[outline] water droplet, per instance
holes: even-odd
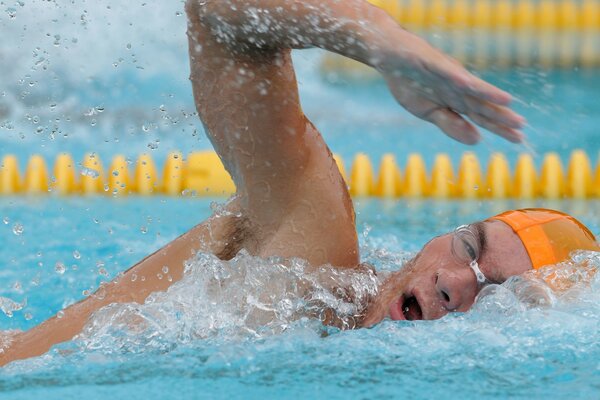
[[[137,276],[134,272],[131,276],[131,281],[133,282],[137,280]]]
[[[27,312],[24,315],[25,320],[29,321],[30,320],[34,317],[33,316],[31,313]]]
[[[64,317],[64,311],[60,310],[62,311],[59,311],[56,315],[57,319],[58,317],[59,319]]]
[[[151,149],[151,150],[155,150],[159,147],[157,143],[153,142],[149,142],[151,143],[148,143],[147,147]]]
[[[142,226],[140,229],[140,230],[142,234],[146,234],[148,232],[148,228],[146,226]]]
[[[19,236],[23,234],[24,230],[24,229],[23,225],[19,223],[15,223],[12,230],[15,235]]]
[[[96,170],[85,167],[82,167],[80,174],[83,176],[88,176],[94,178],[94,179],[99,177],[100,173]]]
[[[21,303],[18,303],[13,300],[9,298],[3,297],[0,296],[0,310],[7,316],[12,318],[13,314],[14,311],[18,311],[20,310],[26,305],[25,302]]]
[[[107,270],[104,268],[102,267],[98,269],[99,276],[100,275],[107,277],[109,275]]]
[[[74,256],[72,257],[78,260],[81,258],[81,253],[80,255],[79,251],[75,250],[76,251],[73,251],[72,255]]]
[[[169,270],[168,266],[164,266],[162,267],[162,271],[164,274],[168,274]]]
[[[3,223],[6,225],[7,225],[11,222],[10,221],[9,217],[4,217],[3,219]]]
[[[66,269],[65,265],[63,263],[59,262],[57,262],[55,266],[55,272],[61,275],[62,275],[65,273]]]
[[[112,175],[116,177],[119,176],[119,172],[118,170],[114,170],[112,173]]]

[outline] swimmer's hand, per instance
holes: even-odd
[[[250,53],[259,49],[255,55],[286,48],[303,48],[315,46],[352,58],[375,68],[382,73],[398,102],[417,117],[433,123],[451,137],[463,143],[472,144],[479,140],[480,134],[473,124],[465,119],[513,142],[521,142],[525,136],[518,130],[525,125],[525,120],[507,107],[512,100],[509,94],[472,75],[455,60],[432,47],[424,40],[400,27],[397,22],[382,10],[363,0],[305,0],[299,1],[277,0],[187,0],[186,7],[192,21],[208,26],[221,42],[231,42],[231,52]]]
[[[374,65],[384,76],[392,93],[400,104],[417,117],[433,123],[449,136],[463,143],[474,144],[480,139],[480,134],[475,126],[470,122],[466,118],[478,125],[512,142],[519,143],[525,137],[519,130],[525,125],[525,119],[508,108],[512,98],[509,94],[469,73],[460,63],[434,48],[420,38],[406,31],[401,32],[395,31],[393,44],[384,46],[381,61]]]

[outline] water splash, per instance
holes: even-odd
[[[349,300],[348,289],[352,290],[359,302],[365,302],[376,293],[382,278],[356,271],[340,271],[326,267],[313,270],[300,260],[262,259],[243,252],[230,261],[222,261],[210,254],[199,254],[187,263],[184,278],[170,287],[169,291],[152,294],[144,304],[114,304],[96,312],[76,341],[81,349],[117,354],[150,351],[166,351],[201,340],[216,340],[220,343],[232,341],[256,340],[277,335],[289,330],[311,328],[320,331],[324,310],[334,310],[338,315],[350,317],[361,313],[360,307]],[[383,326],[392,324],[401,330],[409,325],[418,331],[426,328],[438,333],[444,330],[448,333],[478,330],[495,337],[494,341],[506,341],[508,337],[523,331],[525,327],[543,330],[556,323],[554,317],[545,322],[541,315],[552,313],[573,313],[572,318],[600,318],[600,280],[596,274],[600,264],[600,253],[578,252],[569,261],[511,278],[501,285],[489,285],[481,291],[471,311],[466,314],[454,314],[434,322],[393,323],[387,320]],[[547,278],[568,275],[571,286],[566,289],[555,286],[556,281]],[[434,349],[443,345],[439,337],[431,338],[431,345]],[[383,264],[390,258],[386,254]]]
[[[348,292],[343,288],[351,288],[353,298],[358,299],[358,304],[366,304],[368,298],[376,293],[379,281],[375,274],[355,271],[339,271],[329,267],[312,269],[299,259],[285,260],[278,258],[260,259],[243,251],[230,261],[222,261],[212,255],[201,253],[186,263],[185,277],[165,291],[152,294],[143,305],[134,303],[109,305],[94,315],[77,339],[82,348],[112,352],[126,351],[135,353],[152,349],[163,351],[200,339],[219,338],[225,340],[239,340],[269,336],[286,331],[296,324],[305,325],[310,317],[317,320],[325,317],[322,313],[326,310],[333,310],[341,317],[352,317],[362,312],[361,306],[349,301]]]

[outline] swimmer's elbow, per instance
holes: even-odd
[[[231,2],[225,2],[230,6],[226,7],[223,7],[223,2],[211,0],[186,0],[185,7],[186,12],[191,23],[193,25],[198,23],[205,26],[213,28],[216,26],[226,24],[232,17],[232,13]]]

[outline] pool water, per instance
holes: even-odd
[[[248,307],[261,285],[245,285],[243,301],[232,292],[211,294],[211,282],[234,275],[249,277],[257,270],[264,274],[273,268],[273,280],[287,279],[277,265],[245,256],[225,266],[200,255],[179,289],[160,296],[145,308],[123,306],[103,312],[93,318],[81,340],[61,345],[45,356],[11,364],[0,373],[0,398],[12,399],[129,398],[222,398],[305,397],[328,398],[420,397],[493,398],[547,397],[594,398],[600,389],[600,281],[596,278],[589,284],[578,284],[549,307],[530,308],[516,299],[508,284],[480,300],[471,312],[447,316],[437,321],[399,322],[385,321],[374,328],[340,332],[332,329],[323,337],[323,328],[315,319],[285,320],[261,330],[231,310]],[[0,296],[25,306],[8,316],[0,312],[0,329],[25,329],[39,323],[98,286],[204,218],[211,212],[208,199],[138,198],[115,200],[98,198],[70,199],[43,199],[4,199],[0,200],[1,231],[6,244],[0,250],[4,264]],[[556,207],[572,213],[598,233],[600,204],[593,202],[526,203],[407,201],[388,202],[370,199],[357,201],[358,224],[363,258],[381,269],[395,269],[433,235],[443,233],[460,224],[482,218],[508,207],[535,206]],[[142,333],[115,327],[115,321],[141,315],[149,322]],[[595,265],[600,266],[596,256],[582,255]],[[202,314],[202,310],[220,311],[219,316]],[[195,215],[194,221],[181,215]],[[189,332],[202,332],[197,338]]]

